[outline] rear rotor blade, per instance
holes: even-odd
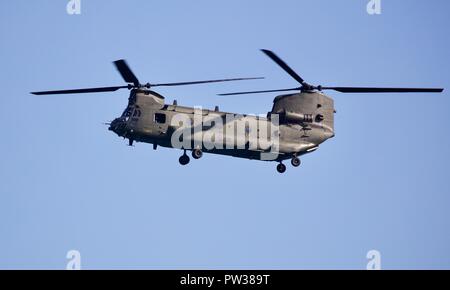
[[[118,86],[114,87],[105,87],[91,88],[81,89],[65,90],[45,91],[37,92],[33,92],[30,94],[37,95],[45,95],[66,94],[73,94],[90,93],[107,92],[111,92],[116,91],[123,88],[128,88],[128,86]]]
[[[125,81],[125,82],[129,83],[133,83],[135,86],[139,86],[139,81],[132,71],[128,65],[125,60],[121,59],[114,62],[115,65],[117,69]]]
[[[300,88],[293,88],[291,89],[285,89],[269,90],[257,91],[239,92],[232,93],[218,94],[220,96],[227,96],[236,95],[253,94],[265,93],[278,92],[293,91],[297,91],[302,89]]]
[[[281,59],[274,53],[272,51],[263,49],[261,51],[264,53],[275,62],[292,77],[298,82],[301,84],[304,84],[305,82],[303,79]]]
[[[322,87],[321,90],[333,90],[344,93],[439,93],[443,92],[443,88],[391,88],[371,87]]]
[[[186,82],[166,83],[155,84],[151,84],[151,87],[166,86],[177,86],[192,85],[209,83],[226,82],[230,81],[234,81],[251,80],[264,79],[264,77],[255,77],[251,78],[240,78],[224,79],[214,80],[198,81]]]

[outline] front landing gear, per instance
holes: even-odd
[[[184,150],[184,154],[179,158],[179,163],[184,166],[185,165],[187,165],[190,161],[190,157],[187,155],[186,150]],[[200,159],[203,155],[203,153],[201,149],[194,149],[192,152],[192,157],[195,159]]]
[[[203,155],[203,154],[202,150],[198,149],[194,149],[192,152],[192,155],[194,159],[200,159]]]
[[[277,170],[280,174],[281,172],[281,174],[286,172],[286,166],[282,163],[280,162],[277,166]]]
[[[184,151],[184,153],[179,159],[179,163],[184,166],[188,164],[190,162],[190,158],[189,157],[186,153],[186,151]]]

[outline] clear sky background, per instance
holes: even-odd
[[[216,1],[118,1],[82,0],[82,15],[66,14],[66,0],[24,1],[0,1],[0,118],[1,124],[0,161],[0,268],[65,269],[66,253],[73,249],[80,251],[84,269],[264,268],[273,269],[365,269],[367,251],[374,249],[380,251],[384,269],[412,268],[439,269],[450,268],[450,192],[449,177],[450,145],[449,52],[450,2],[443,0],[421,1],[382,0],[382,15],[372,17],[365,12],[368,0]],[[227,97],[216,97],[216,93],[258,89],[272,89],[296,86],[296,82],[260,52],[260,48],[273,49],[310,83],[328,85],[389,86],[436,86],[448,89],[442,94],[421,94],[351,95],[329,92],[336,102],[336,137],[322,145],[316,153],[303,157],[302,168],[294,169],[289,165],[286,175],[276,173],[275,164],[208,155],[184,168],[178,164],[179,150],[167,149],[152,150],[151,145],[142,143],[130,148],[102,124],[120,115],[127,102],[128,92],[57,96],[31,96],[29,91],[82,87],[120,85],[124,82],[110,62],[125,57],[141,81],[166,82],[248,76],[265,76],[266,80],[245,82],[158,89],[168,103],[177,98],[179,104],[209,108],[219,105],[222,110],[245,113],[265,113],[270,110],[274,94]]]

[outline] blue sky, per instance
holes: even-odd
[[[178,161],[181,151],[168,149],[152,150],[151,145],[139,144],[132,148],[102,125],[120,114],[127,103],[127,91],[92,95],[32,96],[29,91],[80,87],[122,85],[122,79],[111,64],[114,59],[125,58],[142,81],[162,82],[247,76],[266,76],[265,80],[257,81],[159,89],[169,103],[177,98],[179,104],[212,108],[217,104],[225,111],[260,114],[270,110],[274,94],[217,98],[217,93],[245,90],[291,87],[297,84],[258,50],[263,47],[275,51],[312,84],[374,86],[434,86],[450,88],[449,1],[382,1],[382,15],[371,16],[366,13],[366,1],[297,0],[287,1],[114,1],[82,0],[82,15],[67,15],[65,0],[21,1],[1,1],[0,8],[0,37],[1,79],[0,118],[2,130],[0,177],[0,268],[65,269],[66,253],[73,248],[81,252],[83,269],[266,268],[271,269],[366,269],[366,252],[373,249],[381,252],[383,269],[450,269],[450,192],[448,165],[450,161],[449,110],[450,101],[446,92],[439,95],[412,94],[348,95],[330,92],[336,103],[336,137],[322,145],[315,153],[304,157],[301,169],[290,168],[284,176],[276,173],[275,164],[208,155],[186,167],[180,167]]]

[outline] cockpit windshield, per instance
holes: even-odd
[[[140,106],[128,106],[124,112],[123,111],[122,118],[123,118],[126,120],[127,120],[132,117],[135,118],[139,118],[141,115],[141,111],[139,107]]]
[[[133,107],[127,107],[123,113],[122,116],[123,118],[127,118],[131,117],[132,113],[134,109]]]

